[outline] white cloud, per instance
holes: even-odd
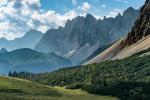
[[[0,0],[0,38],[3,37],[4,37],[8,39],[13,39],[19,37],[21,37],[23,34],[31,29],[35,29],[40,31],[45,32],[49,29],[52,28],[58,28],[58,26],[64,26],[67,20],[70,19],[70,20],[74,18],[78,15],[75,11],[71,10],[62,15],[56,12],[51,10],[47,11],[43,11],[41,8],[40,0]]]
[[[98,15],[94,15],[94,16],[97,20],[102,19],[103,19],[103,17]]]
[[[39,24],[44,26],[39,26],[44,28],[37,28],[38,30],[43,32],[47,31],[46,25],[52,28],[57,28],[59,26],[64,26],[67,20],[70,19],[70,20],[74,18],[78,15],[75,11],[70,11],[66,13],[63,15],[61,15],[57,13],[54,11],[48,11],[48,12],[40,14],[36,12],[34,12],[32,16],[32,20],[34,20],[41,23]],[[34,27],[31,28],[35,28],[37,27],[32,24],[34,23],[32,22],[31,26],[34,26]],[[40,30],[41,29],[43,30]]]
[[[121,10],[123,9],[118,9],[116,8],[114,9],[108,13],[110,14],[106,16],[108,17],[115,17],[120,13],[121,15],[123,11]]]
[[[108,7],[104,4],[100,6],[103,8],[105,8]]]
[[[89,11],[91,9],[91,5],[87,2],[84,2],[81,7],[78,7],[85,12]]]
[[[72,2],[75,6],[77,4],[77,0],[72,0]]]

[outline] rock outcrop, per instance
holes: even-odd
[[[124,45],[130,45],[137,42],[138,41],[144,37],[147,37],[145,36],[150,35],[150,0],[147,0],[145,5],[141,8],[139,17],[138,17],[137,21],[136,21],[134,26],[132,30],[128,35],[124,42]]]

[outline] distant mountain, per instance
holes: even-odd
[[[98,55],[86,63],[87,64],[101,62],[105,60],[115,59],[119,59],[131,56],[139,53],[144,51],[145,55],[146,54],[150,54],[150,50],[149,52],[150,46],[150,13],[149,15],[150,9],[150,0],[147,0],[145,5],[141,8],[139,17],[137,19],[134,26],[127,36],[123,39],[122,39],[113,45],[102,53]],[[147,53],[146,52],[147,50]]]
[[[70,59],[75,65],[78,64],[94,53],[96,50],[103,46],[110,44],[115,41],[121,38],[127,34],[131,29],[138,15],[138,10],[136,10],[130,7],[122,14],[124,15],[119,14],[114,18],[104,18],[103,20],[99,20],[95,19],[92,15],[88,14],[86,15],[88,16],[84,17],[79,16],[72,20],[68,20],[65,26],[66,27],[61,27],[58,29],[51,29],[48,31],[46,33],[40,41],[36,46],[35,49],[36,51],[45,52],[54,52],[59,55],[63,56]]]
[[[7,40],[3,38],[0,38],[0,48],[5,48],[9,51],[11,51],[17,49],[24,48],[28,48],[33,49],[38,42],[39,42],[43,35],[44,34],[40,32],[35,30],[31,30],[27,32],[23,37],[15,39],[16,40]]]
[[[7,53],[8,51],[4,48],[3,47],[0,51],[0,53]]]
[[[73,64],[70,61],[64,58],[59,56],[54,53],[41,53],[34,51],[30,49],[20,49],[13,51],[4,53],[0,53],[0,73],[3,74],[1,73],[6,73],[11,70],[12,71],[21,71],[38,72],[44,72],[53,71],[59,68],[71,66]]]

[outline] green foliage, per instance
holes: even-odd
[[[54,72],[41,74],[31,74],[26,76],[28,77],[21,77],[26,79],[33,80],[37,82],[42,83],[53,86],[66,86],[72,88],[80,88],[89,92],[90,93],[105,95],[109,95],[116,96],[122,99],[123,100],[149,100],[150,96],[150,56],[146,56],[142,57],[132,56],[134,57],[130,57],[120,60],[111,61],[107,61],[97,64],[91,64],[91,65],[68,68],[61,69]],[[20,77],[21,75],[16,76]]]

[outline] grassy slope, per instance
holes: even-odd
[[[91,95],[87,93],[80,90],[67,90],[63,88],[57,87],[55,87],[55,88],[44,85],[39,84],[37,83],[24,80],[13,78],[0,77],[0,100],[18,100],[51,100],[84,100],[116,100],[116,98],[109,97],[103,96],[101,96]]]
[[[44,97],[51,96],[61,96],[61,93],[58,92],[54,89],[50,87],[43,85],[41,85],[37,83],[23,80],[11,78],[8,78],[0,77],[0,100],[3,100],[5,98],[13,99],[18,98],[38,98],[44,96]]]

